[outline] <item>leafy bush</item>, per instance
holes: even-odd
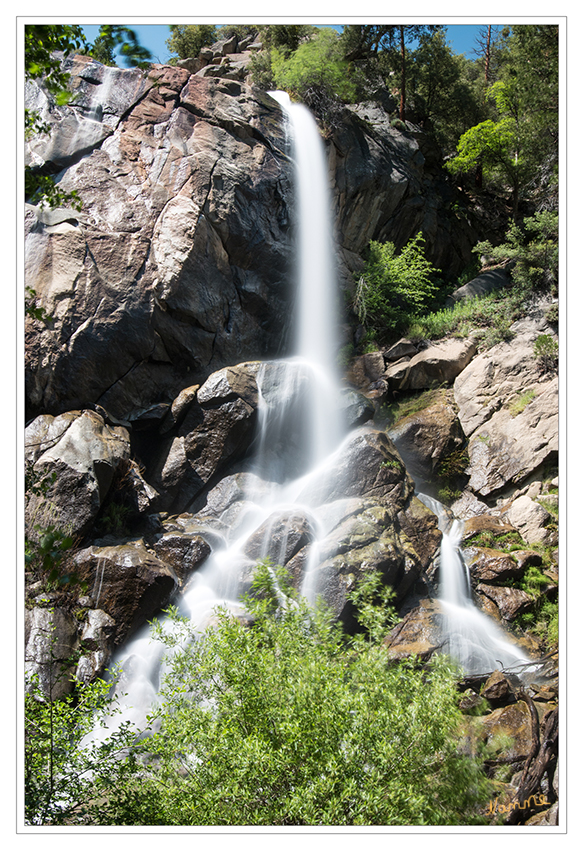
[[[553,296],[557,296],[558,284],[558,214],[548,211],[537,212],[533,217],[525,218],[522,227],[513,222],[506,234],[506,241],[495,247],[488,241],[479,243],[473,250],[478,253],[486,254],[496,262],[513,262],[511,274],[514,283],[525,297],[537,292],[550,292]]]
[[[362,274],[357,284],[354,302],[354,308],[362,324],[374,328],[385,335],[402,331],[409,324],[411,317],[419,314],[433,299],[438,289],[436,278],[437,271],[424,256],[424,241],[421,231],[397,254],[393,243],[370,242],[368,254]]]
[[[116,701],[109,696],[110,685],[102,681],[78,686],[75,692],[55,702],[46,699],[36,677],[32,677],[28,683],[28,691],[25,698],[25,749],[24,758],[25,822],[32,825],[46,825],[112,823],[108,816],[109,802],[115,795],[112,789],[124,787],[129,777],[139,768],[133,750],[136,732],[128,723],[121,724],[119,730],[109,733],[104,739],[84,740],[91,731],[102,726],[118,711]]]
[[[274,47],[271,51],[271,66],[274,83],[277,88],[288,91],[292,97],[302,100],[329,128],[336,124],[340,115],[342,102],[352,102],[355,97],[355,88],[350,79],[349,64],[344,60],[337,33],[328,27],[317,31],[310,40],[300,43],[296,50],[283,47]]]
[[[152,761],[147,776],[128,782],[117,797],[123,822],[186,825],[326,825],[483,823],[477,810],[491,792],[478,761],[461,754],[457,746],[462,718],[452,672],[442,657],[423,669],[410,661],[389,667],[382,639],[394,618],[386,605],[386,590],[375,576],[352,597],[364,631],[348,640],[323,608],[311,609],[276,580],[278,575],[265,563],[259,567],[247,605],[252,621],[251,628],[225,610],[218,610],[214,624],[202,634],[193,634],[188,623],[178,620],[169,643],[175,647],[155,717],[162,727],[142,745]]]
[[[556,368],[558,362],[559,346],[557,341],[550,334],[541,334],[536,339],[534,345],[534,353],[535,357],[542,367],[544,371],[550,371]]]

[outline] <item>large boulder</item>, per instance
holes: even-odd
[[[493,753],[499,753],[503,750],[504,757],[508,759],[525,759],[529,754],[533,746],[532,723],[529,709],[526,701],[520,700],[513,704],[495,709],[489,714],[480,718],[481,736],[484,743],[489,745]]]
[[[267,558],[275,565],[285,566],[296,554],[302,548],[310,543],[314,535],[314,531],[310,518],[300,511],[275,511],[247,540],[244,547],[244,554],[253,561],[257,561]]]
[[[161,504],[165,508],[180,511],[185,510],[210,480],[230,462],[243,456],[250,445],[255,432],[258,393],[257,374],[260,367],[258,361],[225,368],[211,375],[196,393],[196,400],[190,397],[187,409],[175,436],[170,436],[163,442],[154,469],[153,485],[163,493]]]
[[[521,484],[528,480],[546,463],[555,462],[558,450],[558,377],[551,372],[543,370],[535,355],[536,340],[543,333],[555,338],[555,333],[545,319],[545,303],[534,305],[528,316],[511,326],[512,338],[483,352],[473,360],[455,380],[454,393],[462,428],[469,440],[468,488],[474,495],[490,500],[503,494],[515,493]]]
[[[202,536],[186,534],[182,532],[162,532],[151,547],[157,557],[171,567],[182,584],[196,569],[202,565],[211,553],[211,546]]]
[[[523,591],[513,587],[490,585],[492,584],[480,583],[476,588],[478,602],[484,597],[492,601],[498,610],[503,620],[508,621],[512,621],[520,614],[529,612],[534,606],[533,598]],[[482,604],[481,607],[488,612],[489,606]]]
[[[557,456],[558,448],[558,378],[541,384],[535,384],[531,392],[532,398],[520,412],[515,413],[512,407],[499,410],[473,432],[468,444],[470,477],[468,485],[477,495],[488,496],[511,485],[518,485],[547,460]]]
[[[129,434],[124,427],[106,425],[102,416],[91,410],[69,412],[57,417],[44,416],[32,422],[26,430],[25,445],[35,475],[51,483],[45,495],[32,495],[28,502],[26,515],[29,527],[55,525],[73,535],[83,535],[90,529],[107,495],[117,470],[128,465],[130,453]]]
[[[538,306],[526,317],[513,324],[510,329],[512,337],[509,341],[500,343],[478,355],[472,361],[455,380],[454,387],[455,400],[459,410],[459,417],[465,434],[469,436],[491,419],[495,413],[514,402],[523,393],[533,387],[537,387],[537,395],[541,395],[553,382],[553,376],[541,375],[539,366],[534,355],[534,344],[540,334],[556,335],[546,321],[543,309]]]
[[[525,561],[518,562],[515,558],[498,550],[481,547],[475,549],[471,548],[465,550],[465,559],[468,564],[471,578],[479,582],[503,584],[508,580],[519,580],[524,574],[526,567]]]
[[[393,628],[384,641],[389,659],[394,660],[400,660],[406,658],[419,657],[426,660],[439,650],[442,644],[442,624],[443,616],[438,602],[429,600],[422,600],[418,606],[407,612],[401,621]]]
[[[494,291],[504,288],[510,284],[511,279],[507,268],[505,266],[483,270],[478,276],[462,286],[456,289],[447,300],[447,306],[453,306],[455,303],[472,299],[482,297]]]
[[[297,586],[312,598],[319,594],[334,614],[349,629],[354,628],[354,607],[348,596],[368,574],[378,573],[395,592],[395,604],[401,604],[423,570],[423,564],[407,535],[403,532],[393,509],[373,498],[347,498],[328,504],[315,513],[329,531],[318,540],[315,551],[306,545],[287,565]]]
[[[472,340],[449,339],[435,343],[431,343],[410,358],[403,358],[392,365],[385,371],[384,375],[389,387],[402,391],[409,390],[418,390],[438,387],[444,384],[452,384],[473,358],[477,351],[476,347]]]
[[[137,541],[108,546],[92,546],[77,552],[74,558],[75,571],[79,581],[86,584],[91,607],[102,610],[115,621],[114,645],[119,645],[167,604],[179,583],[178,578],[169,564],[157,557],[145,547],[143,541]]]
[[[415,491],[414,482],[406,470],[403,462],[396,448],[386,433],[364,426],[352,432],[333,456],[326,469],[320,470],[307,483],[301,499],[311,505],[318,506],[343,498],[364,496],[392,506],[396,511],[408,504]]]
[[[502,515],[516,528],[527,543],[543,543],[547,541],[549,533],[546,527],[552,519],[552,515],[540,504],[534,501],[526,495],[522,495],[513,501],[510,506]]]
[[[439,391],[427,406],[398,420],[394,425],[390,427],[388,433],[406,464],[409,472],[415,480],[423,482],[433,479],[439,466],[446,457],[462,447],[464,440],[451,390]]]
[[[82,653],[77,664],[75,676],[79,681],[86,682],[94,681],[97,677],[103,674],[111,657],[116,628],[115,619],[101,609],[89,609],[86,614],[86,619],[81,627],[79,637]]]

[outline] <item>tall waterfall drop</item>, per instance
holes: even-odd
[[[177,606],[189,618],[195,627],[205,628],[219,604],[241,612],[241,595],[248,587],[254,563],[269,554],[275,559],[273,524],[280,517],[308,516],[311,529],[311,554],[305,567],[302,591],[310,598],[317,592],[310,579],[311,564],[317,556],[319,535],[325,531],[309,505],[310,482],[318,482],[318,471],[339,446],[342,434],[339,406],[339,378],[336,365],[336,279],[327,166],[317,125],[306,106],[291,104],[286,93],[275,92],[271,95],[281,103],[287,118],[296,170],[296,245],[297,257],[294,350],[291,358],[262,365],[257,377],[259,393],[256,454],[241,477],[245,497],[234,506],[228,505],[216,523],[211,556],[190,579]],[[116,723],[128,720],[141,724],[156,696],[164,666],[164,648],[151,638],[147,626],[129,642],[117,660],[123,672],[119,690],[126,693],[119,699],[123,710]],[[279,532],[280,550],[285,550],[291,527]],[[162,627],[172,629],[172,621],[166,620]],[[252,539],[253,556],[249,554]]]
[[[333,412],[337,407],[339,376],[335,358],[338,350],[337,329],[337,284],[335,270],[334,245],[331,222],[331,203],[328,182],[328,167],[320,134],[311,112],[302,104],[293,104],[286,92],[270,92],[271,96],[279,102],[288,118],[294,152],[296,201],[297,258],[295,277],[296,305],[294,351],[300,363],[311,370],[310,428],[311,446],[307,452],[311,464],[323,459],[336,444],[340,435],[338,418]]]

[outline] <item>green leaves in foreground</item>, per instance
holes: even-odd
[[[135,773],[137,766],[132,747],[135,740],[135,732],[128,723],[121,724],[116,731],[94,736],[92,740],[84,739],[91,731],[106,726],[108,720],[119,710],[109,694],[110,684],[100,681],[85,686],[79,683],[76,691],[57,701],[47,700],[36,676],[29,680],[25,703],[25,823],[34,825],[85,824],[112,823],[108,813],[111,802],[115,800],[118,789],[125,786],[129,776]]]
[[[134,809],[120,812],[124,821],[173,825],[298,825],[449,824],[482,822],[477,814],[479,802],[485,799],[484,777],[477,763],[457,752],[460,718],[452,673],[442,660],[423,670],[408,662],[389,667],[371,609],[380,589],[376,580],[358,594],[372,630],[348,641],[324,609],[311,610],[304,601],[282,593],[268,565],[260,565],[252,594],[246,602],[254,625],[244,625],[227,610],[218,611],[215,624],[182,648],[175,648],[156,717],[161,729],[143,744],[154,764],[147,779],[140,777],[141,798],[148,803],[142,814],[135,807],[136,784],[126,789]],[[181,622],[180,641],[188,624]],[[385,617],[386,611],[379,609],[377,620]]]
[[[80,689],[78,698],[51,705],[30,698],[27,725],[27,806],[31,823],[205,826],[210,825],[428,825],[485,823],[481,813],[492,793],[478,761],[460,753],[461,721],[453,675],[443,659],[422,668],[409,661],[389,665],[381,637],[395,617],[386,604],[387,592],[376,575],[359,588],[352,600],[362,614],[363,633],[348,639],[323,608],[312,609],[280,580],[280,573],[267,563],[259,565],[249,598],[245,623],[223,608],[203,633],[194,633],[189,623],[170,611],[170,628],[159,626],[153,631],[169,645],[168,672],[161,689],[159,706],[149,721],[156,732],[138,741],[125,726],[88,750],[78,746],[92,724],[92,701],[101,709],[99,685]]]

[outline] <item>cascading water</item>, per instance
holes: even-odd
[[[284,92],[272,92],[285,111],[293,147],[296,172],[297,299],[294,356],[262,367],[257,376],[259,393],[256,455],[248,473],[244,474],[244,498],[237,503],[235,514],[230,507],[218,520],[222,534],[215,537],[212,554],[191,579],[179,603],[182,614],[187,614],[196,628],[204,629],[217,605],[225,605],[235,611],[243,609],[239,601],[255,562],[269,553],[276,563],[287,547],[285,520],[300,516],[307,520],[311,537],[311,556],[304,568],[303,592],[310,598],[315,595],[311,566],[318,549],[318,538],[325,526],[309,505],[310,482],[318,482],[320,471],[338,447],[342,436],[339,397],[340,382],[335,361],[337,350],[336,285],[327,168],[322,142],[314,119],[305,106],[292,104]],[[148,629],[141,630],[117,660],[123,671],[120,685],[122,714],[117,716],[116,725],[128,719],[140,724],[155,699],[165,661],[161,644],[150,639]],[[273,526],[284,516],[284,530],[278,539],[279,551],[273,549]],[[249,554],[249,541],[260,536],[263,542]],[[171,621],[166,621],[163,628],[172,628]]]
[[[191,578],[179,601],[180,610],[202,631],[219,604],[242,613],[241,595],[247,588],[254,563],[268,554],[275,563],[282,563],[294,522],[299,516],[309,530],[310,547],[303,568],[302,592],[311,602],[321,589],[316,582],[320,542],[336,523],[332,506],[321,507],[314,493],[343,450],[339,376],[336,367],[336,282],[326,162],[316,123],[305,106],[291,104],[286,93],[271,93],[285,111],[296,163],[297,263],[295,351],[291,358],[265,364],[258,372],[258,433],[254,460],[238,479],[243,496],[212,516],[215,526],[206,522],[207,536],[212,532],[212,554]],[[508,641],[495,624],[473,606],[467,572],[457,548],[458,525],[444,531],[441,556],[442,602],[446,622],[445,649],[471,672],[528,664],[528,659]],[[123,671],[119,688],[122,713],[116,717],[116,726],[128,719],[140,725],[154,702],[164,670],[164,647],[150,638],[148,626],[134,637],[117,660]],[[438,503],[428,497],[421,497],[438,516],[443,527],[444,513]],[[198,532],[204,508],[184,530]],[[165,620],[162,627],[172,629],[172,621]]]
[[[519,648],[512,643],[494,621],[476,608],[472,599],[469,571],[460,548],[463,531],[463,522],[457,519],[451,521],[441,503],[425,494],[417,494],[419,499],[436,514],[443,537],[440,551],[439,586],[439,598],[443,616],[442,637],[444,643],[443,650],[460,664],[467,673],[480,674],[499,669],[520,673],[535,669],[538,665],[530,660]]]

